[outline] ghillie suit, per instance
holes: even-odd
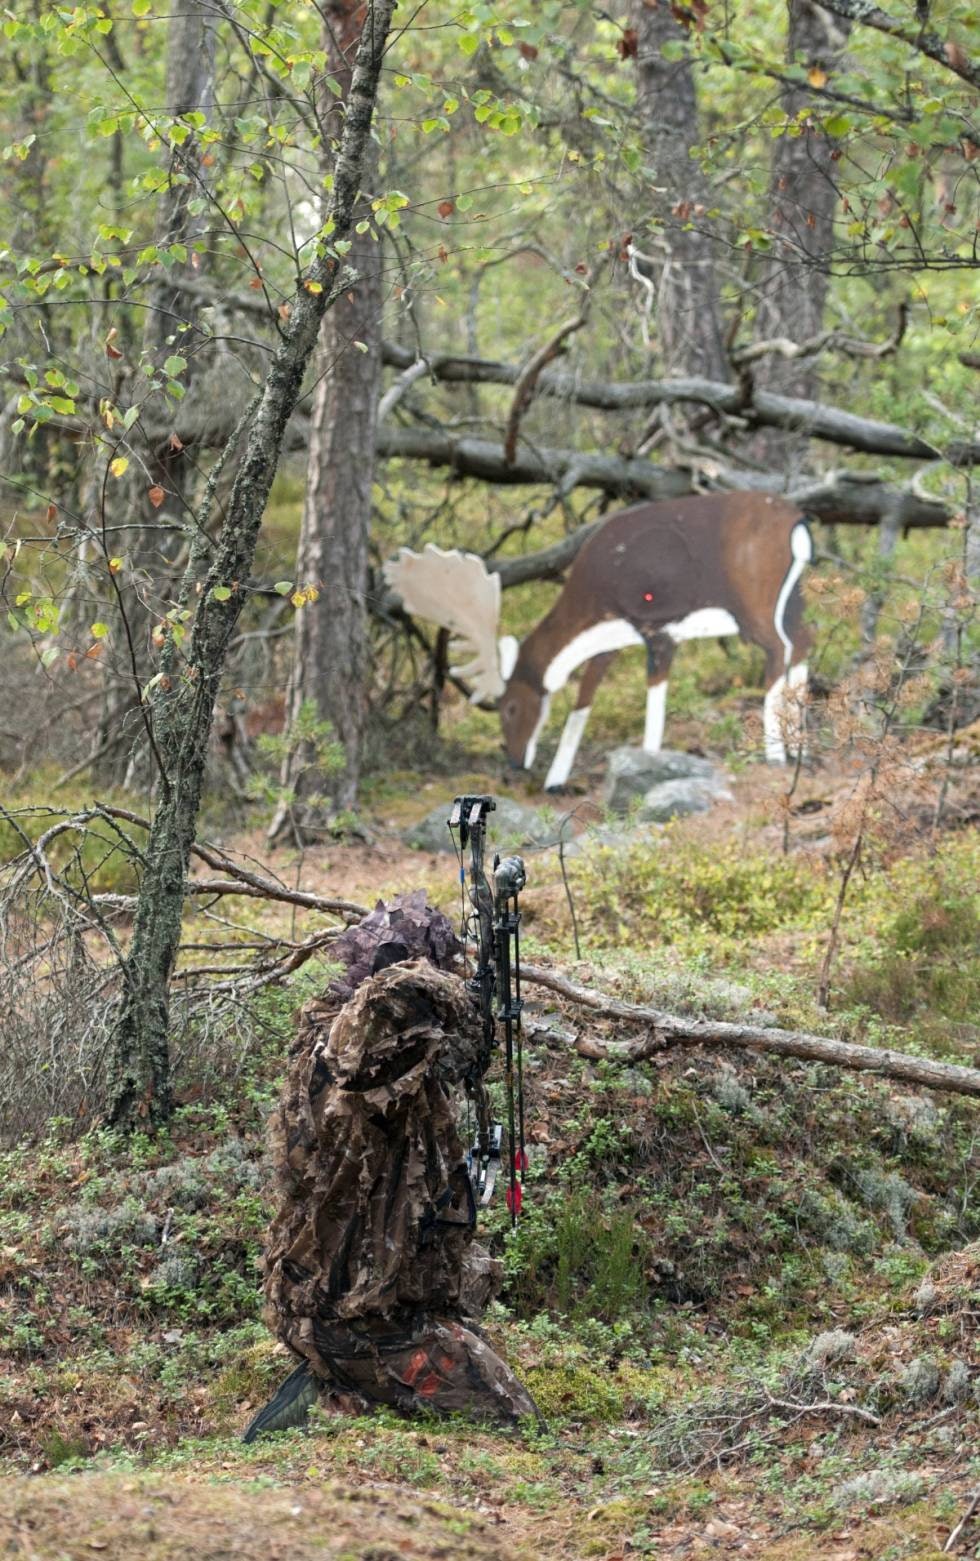
[[[510,1422],[537,1410],[509,1369],[470,1325],[499,1284],[499,1267],[473,1240],[475,1213],[472,1187],[456,1125],[458,1088],[479,1068],[481,1030],[463,981],[441,967],[454,963],[459,946],[448,921],[415,894],[383,907],[333,945],[347,971],[304,1010],[275,1129],[282,1203],[271,1230],[265,1261],[265,1287],[272,1327],[302,1363],[244,1434],[248,1442],[261,1432],[301,1422],[319,1387],[337,1402],[385,1404],[408,1411],[424,1406]]]

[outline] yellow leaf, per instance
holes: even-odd
[[[115,575],[123,568],[123,559],[120,557],[111,557],[108,562],[108,567],[110,574]]]
[[[298,609],[305,605],[307,598],[305,591],[299,590],[292,594],[291,601],[294,607]]]
[[[120,456],[113,459],[110,463],[109,470],[113,477],[118,478],[122,477],[128,469],[129,463],[128,459]]]
[[[310,294],[317,295],[323,292],[322,284],[312,280],[306,280],[303,285]]]
[[[94,639],[100,640],[106,637],[109,632],[109,626],[103,622],[99,621],[91,624],[91,632]]]
[[[821,67],[814,65],[808,72],[808,81],[811,86],[817,89],[823,88],[829,79],[827,74]]]

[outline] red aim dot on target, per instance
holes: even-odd
[[[653,601],[653,593],[649,592],[644,593],[644,598],[645,602],[649,603]]]

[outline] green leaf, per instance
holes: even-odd
[[[274,591],[281,596],[288,596],[292,591],[294,586],[294,582],[287,580],[280,580],[274,583]]]
[[[467,56],[471,56],[476,53],[480,45],[480,39],[477,35],[470,33],[462,35],[458,42],[458,46],[461,52]]]
[[[172,378],[181,373],[187,367],[187,360],[183,357],[179,355],[171,355],[165,361],[163,367],[166,374]]]
[[[106,637],[109,633],[109,626],[100,620],[91,625],[90,632],[95,640],[100,640]]]
[[[232,592],[229,586],[219,585],[212,588],[211,595],[214,600],[221,602],[230,599]]]

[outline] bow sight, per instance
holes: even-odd
[[[502,1126],[491,1122],[484,1076],[499,1041],[498,1026],[503,1025],[507,1114],[507,1204],[513,1225],[521,1208],[523,1180],[527,1164],[524,1127],[522,1004],[520,993],[519,895],[526,882],[525,864],[520,856],[493,857],[492,884],[485,867],[487,817],[495,808],[494,798],[483,795],[456,796],[448,823],[459,860],[462,907],[462,939],[466,950],[475,942],[476,965],[468,984],[472,999],[481,1019],[483,1039],[478,1067],[467,1082],[476,1105],[477,1139],[469,1155],[476,1200],[485,1205],[491,1197],[501,1159]]]

